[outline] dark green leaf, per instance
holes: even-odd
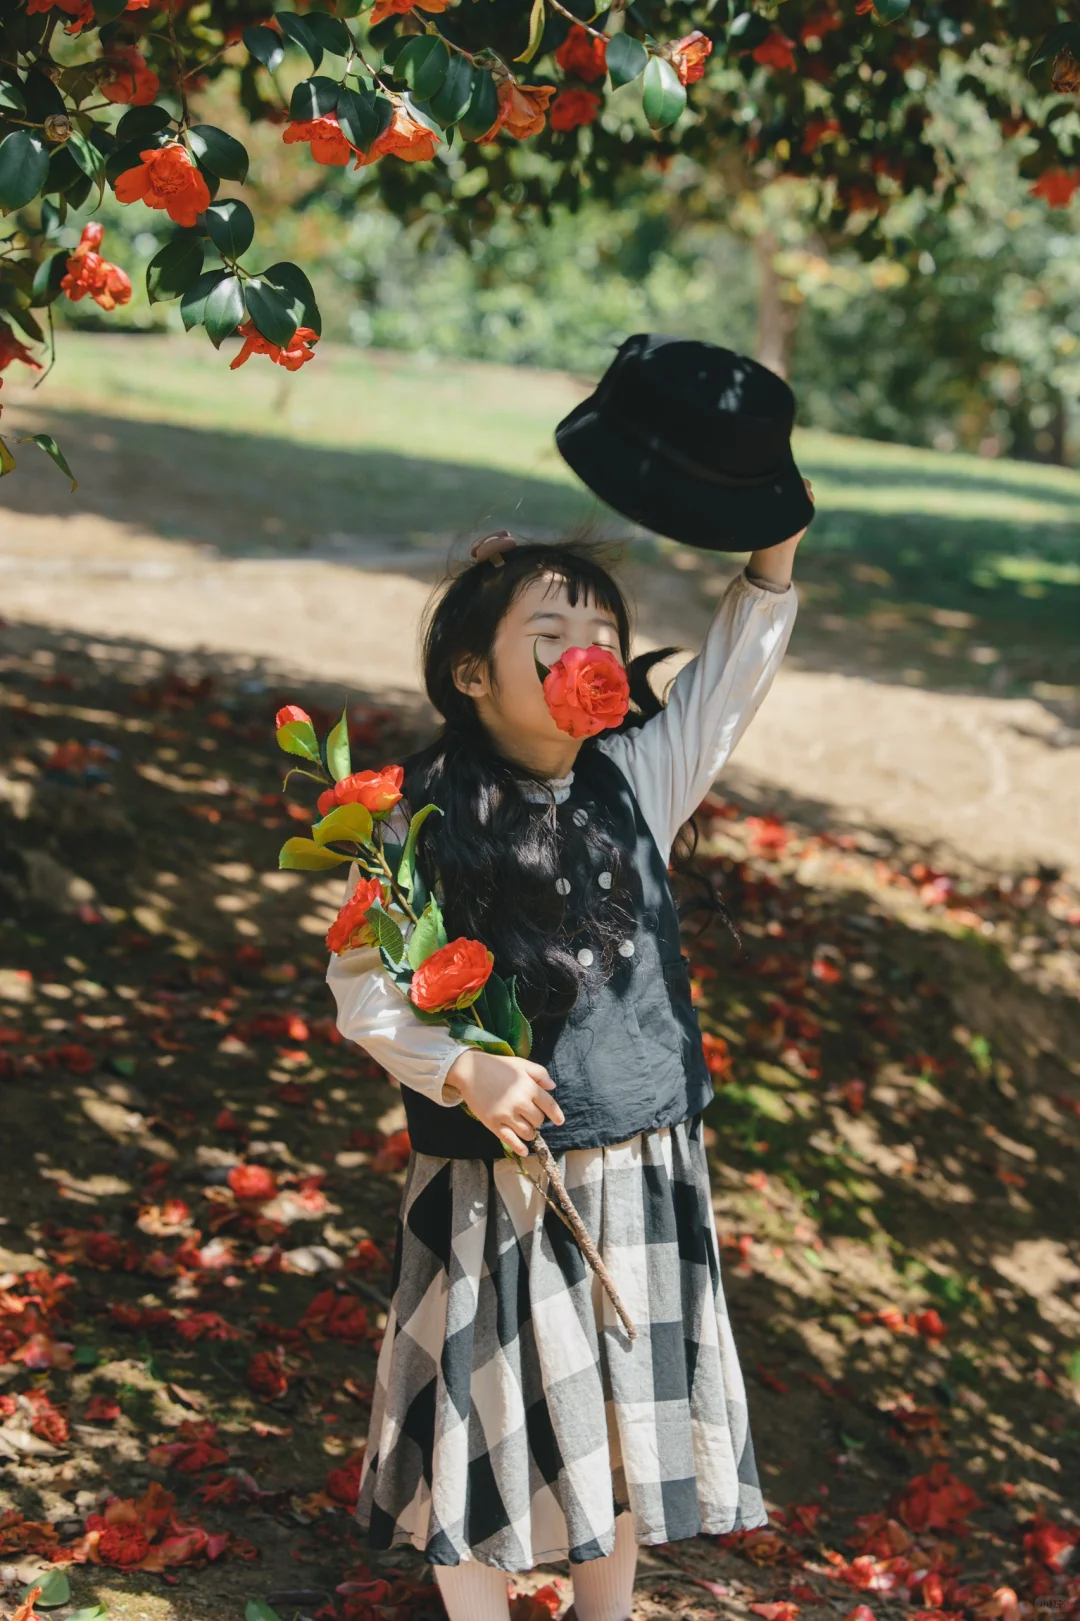
[[[291,119],[304,122],[315,120],[334,112],[338,104],[341,87],[337,81],[325,76],[315,76],[298,82],[292,94],[289,113]]]
[[[472,98],[474,71],[467,59],[455,54],[451,59],[442,87],[428,104],[432,117],[444,128],[454,125],[468,110]]]
[[[258,25],[246,27],[243,31],[242,40],[249,53],[271,73],[275,72],[284,60],[285,52],[280,35],[273,29]]]
[[[606,55],[607,66],[613,88],[618,88],[632,81],[640,75],[647,64],[648,54],[643,44],[638,40],[622,32],[610,39],[607,46]]]
[[[208,335],[215,348],[219,348],[223,340],[234,332],[244,319],[244,301],[243,288],[239,278],[233,275],[227,275],[211,290],[206,300],[204,323]]]
[[[275,13],[275,18],[287,40],[305,51],[311,59],[313,70],[317,71],[323,59],[323,48],[308,25],[306,19],[289,12]]]
[[[42,139],[35,131],[19,129],[7,135],[0,144],[0,206],[9,210],[23,207],[37,195],[45,181],[49,170],[49,154]]]
[[[467,112],[459,122],[460,133],[468,140],[479,140],[493,127],[499,112],[499,107],[497,87],[490,73],[478,70],[475,77],[471,99]]]
[[[513,60],[526,64],[532,61],[540,46],[544,34],[546,21],[546,0],[533,0],[529,23],[528,39],[524,51]]]
[[[492,1032],[486,1030],[479,1026],[461,1021],[455,1021],[450,1028],[452,1036],[464,1044],[475,1047],[483,1051],[503,1056],[514,1056],[513,1050],[508,1043]]]
[[[322,764],[317,737],[311,722],[306,720],[289,720],[276,729],[276,740],[279,747],[285,752],[305,758],[317,764]]]
[[[116,127],[116,136],[122,142],[138,143],[168,127],[174,121],[167,108],[156,105],[133,107],[123,115]]]
[[[174,238],[162,247],[149,263],[146,274],[147,293],[150,303],[174,299],[186,293],[201,274],[204,254],[202,239],[193,233],[186,233]]]
[[[103,154],[78,131],[74,131],[67,143],[67,149],[82,172],[93,182],[103,184],[106,160]]]
[[[299,267],[286,260],[275,264],[263,272],[261,279],[289,301],[291,313],[295,318],[297,326],[303,326],[315,332],[317,336],[321,334],[321,317],[310,281]]]
[[[250,246],[254,235],[254,220],[250,210],[244,202],[236,199],[225,199],[210,206],[205,213],[206,228],[211,240],[223,258],[235,260],[241,257]]]
[[[33,442],[39,446],[71,481],[72,492],[78,487],[78,483],[55,439],[47,433],[37,433],[20,438],[17,443]]]
[[[40,1608],[49,1608],[61,1606],[69,1602],[71,1597],[70,1583],[66,1574],[62,1569],[54,1567],[36,1576],[31,1585],[23,1590],[22,1598],[25,1599],[32,1587],[39,1587],[41,1591],[36,1603]]]
[[[728,43],[739,54],[754,50],[770,34],[770,25],[766,18],[756,12],[744,12],[735,17],[728,31]]]
[[[1069,47],[1075,55],[1080,56],[1080,22],[1065,22],[1051,30],[1033,54],[1028,65],[1029,72],[1037,66],[1053,59],[1062,48]]]
[[[32,290],[32,303],[34,307],[40,307],[50,304],[59,296],[61,289],[60,284],[66,272],[69,254],[65,250],[40,263],[36,269]]]
[[[18,114],[25,114],[26,106],[22,90],[18,82],[5,79],[0,81],[0,108]]]
[[[325,51],[340,57],[346,57],[352,49],[353,41],[349,31],[339,19],[321,11],[311,11],[306,14],[304,20],[310,33]]]
[[[397,36],[390,39],[383,49],[382,53],[383,61],[386,67],[393,68],[408,42],[408,36]]]
[[[68,110],[60,89],[48,78],[44,72],[31,70],[23,82],[23,89],[28,117],[42,122],[49,116],[66,114]]]
[[[516,977],[511,977],[507,983],[507,989],[510,1001],[509,1041],[518,1057],[528,1058],[531,1052],[532,1040],[531,1025],[518,1004],[516,993]]]
[[[61,208],[49,200],[42,202],[41,213],[41,225],[46,241],[52,241],[57,238],[64,224],[64,218]]]
[[[483,994],[484,1010],[479,1009],[483,1023],[501,1039],[511,1042],[511,1003],[506,984],[494,971],[489,977],[485,985]]]
[[[336,103],[338,122],[348,141],[359,150],[366,152],[388,126],[393,114],[392,105],[387,98],[342,87]]]
[[[245,1608],[244,1621],[279,1621],[278,1614],[263,1600],[249,1600]]]
[[[22,330],[31,341],[39,343],[44,342],[44,333],[28,307],[18,303],[8,303],[7,312],[9,316]]]
[[[292,301],[260,277],[254,277],[246,283],[245,294],[247,309],[259,332],[270,343],[283,348],[289,347],[299,324],[292,314]]]
[[[873,0],[872,14],[877,22],[884,24],[889,24],[897,20],[910,9],[911,0]]]
[[[658,130],[668,127],[675,122],[685,107],[687,98],[686,88],[682,84],[673,66],[666,59],[653,55],[649,60],[644,71],[643,105],[646,118],[652,128]]]
[[[127,0],[94,0],[94,13],[96,22],[100,25],[107,24],[117,19],[126,9]]]
[[[449,66],[450,53],[442,39],[434,35],[424,34],[410,38],[394,65],[395,76],[404,79],[417,100],[426,101],[435,95],[442,85]]]
[[[246,181],[249,163],[247,151],[241,143],[217,127],[208,125],[197,125],[189,131],[191,149],[202,166],[219,179],[240,182]]]
[[[326,766],[336,783],[351,774],[351,755],[349,739],[347,707],[345,707],[339,720],[328,735],[326,743]]]
[[[397,875],[398,881],[411,903],[414,881],[414,871],[415,853],[420,832],[427,818],[439,809],[436,805],[430,804],[423,807],[412,816]]]
[[[181,304],[181,316],[186,330],[191,330],[205,321],[208,297],[228,273],[222,269],[215,269],[203,273],[184,291]]]
[[[380,947],[395,965],[400,963],[404,954],[405,945],[401,930],[380,903],[376,902],[364,914],[374,931]]]

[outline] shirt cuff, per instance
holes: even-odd
[[[747,582],[758,588],[774,594],[784,594],[792,589],[792,581],[782,586],[767,580],[753,573],[747,567],[743,572]]]

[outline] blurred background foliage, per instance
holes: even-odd
[[[1080,442],[1080,201],[1056,210],[1034,195],[1023,170],[1034,136],[1007,137],[970,86],[973,70],[993,79],[994,66],[956,62],[928,94],[932,133],[950,180],[935,194],[898,195],[885,221],[883,250],[868,258],[857,216],[845,233],[824,226],[829,204],[813,183],[749,171],[730,151],[717,150],[715,165],[687,156],[625,174],[610,197],[587,199],[576,211],[556,206],[540,230],[533,212],[514,209],[512,194],[488,221],[466,218],[454,199],[487,183],[474,155],[437,164],[430,191],[403,212],[388,208],[375,173],[297,166],[274,124],[244,126],[223,85],[205,97],[213,121],[244,130],[258,176],[260,241],[268,256],[303,259],[327,317],[326,337],[368,347],[554,368],[595,377],[627,334],[641,328],[691,334],[753,353],[792,378],[803,425],[881,440],[1062,463],[1070,461]],[[108,196],[101,211],[119,260],[136,279],[170,232],[144,211],[125,209]],[[57,306],[58,318],[71,325],[110,331],[180,327],[177,308],[136,300],[106,318],[91,304]],[[523,147],[510,158],[522,170],[551,160]],[[1023,85],[993,86],[1022,100]]]

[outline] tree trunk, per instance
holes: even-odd
[[[774,264],[778,245],[773,230],[765,229],[754,238],[758,269],[758,313],[757,360],[787,381],[790,374],[791,360],[798,316],[798,305],[783,296],[785,283]]]

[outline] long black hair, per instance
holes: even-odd
[[[613,614],[632,705],[619,730],[641,725],[664,706],[648,680],[652,667],[679,649],[667,647],[630,658],[632,627],[628,605],[609,569],[606,548],[590,540],[552,544],[519,544],[496,563],[476,562],[452,576],[428,606],[423,628],[423,666],[426,691],[443,724],[433,742],[405,760],[405,791],[412,808],[434,801],[444,814],[427,818],[419,850],[429,881],[438,881],[449,933],[480,939],[493,951],[499,973],[517,975],[522,1003],[530,1017],[569,1012],[589,975],[612,972],[629,920],[624,857],[601,816],[579,827],[572,817],[559,817],[547,780],[497,753],[470,697],[456,686],[455,671],[488,664],[503,617],[529,582],[548,576],[565,587],[572,606],[581,599]],[[575,841],[585,848],[579,852],[613,873],[611,889],[585,918],[575,912],[576,898],[561,896],[555,882],[573,855]],[[574,938],[587,921],[590,945],[599,945],[599,963],[586,969],[577,958]]]

